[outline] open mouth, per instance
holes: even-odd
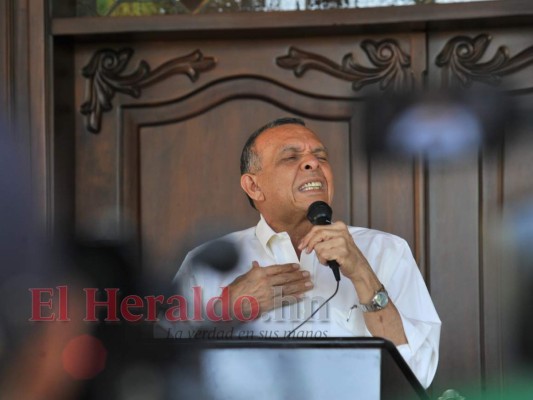
[[[298,190],[304,192],[306,191],[321,190],[323,189],[323,185],[322,182],[316,181],[311,181],[313,182],[308,182],[299,187]]]

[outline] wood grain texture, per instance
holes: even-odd
[[[479,181],[477,157],[473,156],[459,167],[446,168],[442,167],[428,167],[428,197],[427,201],[428,217],[428,263],[430,271],[431,294],[442,322],[440,368],[434,384],[437,393],[441,393],[452,385],[481,384],[480,333],[480,302],[479,249],[479,194],[478,189]]]
[[[40,2],[32,2],[25,0],[11,0],[0,3],[0,27],[2,34],[0,41],[0,92],[1,114],[6,126],[2,133],[11,136],[18,148],[20,160],[24,168],[32,173],[32,198],[34,207],[31,211],[34,215],[36,223],[44,229],[47,229],[49,220],[48,175],[46,152],[46,140],[48,116],[46,112],[48,102],[47,89],[49,66],[46,59],[47,43],[47,25],[45,21],[44,5]]]
[[[140,239],[143,244],[145,264],[169,278],[176,272],[179,262],[192,247],[226,233],[256,225],[259,216],[250,206],[240,187],[238,164],[242,147],[248,136],[261,125],[280,116],[293,115],[306,117],[309,127],[321,137],[333,156],[332,163],[336,171],[335,181],[337,189],[334,204],[336,218],[349,222],[349,196],[350,190],[349,165],[349,130],[350,104],[343,111],[338,102],[310,99],[267,81],[237,78],[211,85],[191,96],[160,107],[138,107],[124,110],[124,129],[122,133],[124,146],[123,207],[139,230]],[[138,136],[129,132],[139,132]]]
[[[526,182],[525,169],[532,169],[531,156],[533,149],[530,143],[524,142],[510,150],[506,139],[504,147],[484,148],[477,159],[473,156],[445,174],[438,168],[428,169],[428,264],[432,294],[443,322],[441,346],[442,362],[434,386],[437,393],[454,382],[458,385],[470,385],[473,380],[495,392],[506,391],[516,367],[517,348],[510,345],[518,340],[517,315],[510,306],[516,299],[516,271],[503,242],[502,222],[506,211],[511,208],[511,197],[506,197],[506,188],[522,186],[522,193],[531,193],[531,186]],[[528,57],[533,39],[530,32],[525,34],[513,29],[436,33],[429,37],[429,60],[442,68],[430,69],[428,80],[433,87],[446,86],[458,83],[465,87],[495,83],[515,94],[515,99],[526,109],[531,110],[531,65]],[[510,130],[505,132],[510,141],[516,135]],[[449,356],[450,351],[460,353],[461,357]],[[456,53],[454,63],[450,54],[453,48]],[[456,326],[461,326],[460,335],[455,332]],[[454,364],[459,360],[466,364]]]

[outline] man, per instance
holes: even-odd
[[[204,301],[226,294],[230,305],[237,303],[242,307],[232,312],[231,319],[236,320],[252,315],[253,320],[240,324],[223,322],[218,326],[226,327],[234,337],[283,337],[296,328],[321,304],[334,293],[337,284],[326,261],[337,260],[342,275],[337,295],[319,313],[294,332],[297,337],[377,336],[392,340],[425,388],[431,383],[437,367],[440,322],[417,266],[405,241],[392,235],[368,229],[349,227],[340,221],[324,226],[313,226],[306,217],[309,206],[317,200],[332,204],[334,190],[333,177],[327,150],[314,133],[300,119],[285,118],[274,121],[259,129],[248,140],[241,155],[241,186],[260,215],[260,221],[256,227],[228,235],[223,238],[234,244],[240,252],[239,262],[230,273],[210,270],[198,264],[196,255],[202,251],[202,246],[192,251],[186,258],[176,277],[184,293],[192,287],[201,288]]]

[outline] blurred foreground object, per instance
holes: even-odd
[[[67,277],[63,270],[55,263],[47,245],[45,235],[36,227],[29,171],[25,170],[20,158],[13,135],[0,127],[0,290],[4,301],[0,305],[0,399],[69,399],[75,397],[77,384],[64,369],[61,357],[64,349],[69,341],[79,335],[87,333],[88,326],[83,324],[80,317],[80,304],[73,298],[70,305],[72,322],[64,323],[37,323],[28,321],[31,315],[31,299],[30,288],[53,287],[65,281]],[[77,353],[71,357],[73,363],[84,363]],[[50,308],[49,313],[58,311]]]
[[[511,283],[507,297],[507,310],[516,341],[511,351],[513,360],[519,367],[533,369],[533,342],[531,338],[531,333],[533,329],[533,322],[531,310],[531,304],[533,304],[533,193],[528,193],[528,195],[514,202],[508,210],[504,218],[503,241],[506,256],[505,260],[506,268],[506,274]],[[533,394],[533,387],[530,388]]]
[[[374,97],[367,102],[365,116],[365,133],[364,138],[367,152],[372,155],[381,155],[398,158],[424,157],[427,161],[454,161],[470,154],[475,154],[482,147],[492,148],[501,143],[509,125],[518,123],[518,115],[511,98],[495,90],[471,90],[465,90],[397,94],[385,97]]]

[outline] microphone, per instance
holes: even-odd
[[[316,201],[311,204],[308,209],[307,216],[308,220],[314,225],[331,225],[332,209],[327,203],[321,201]],[[337,282],[341,280],[339,269],[339,265],[336,260],[328,260],[327,262],[329,267],[331,268]]]

